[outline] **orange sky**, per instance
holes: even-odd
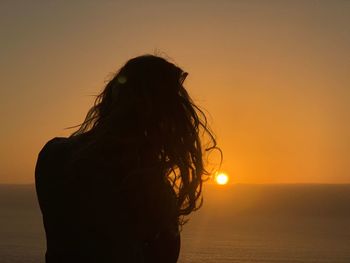
[[[221,1],[119,1],[115,4],[110,1],[76,1],[72,4],[65,1],[32,3],[9,1],[0,3],[1,55],[1,96],[0,110],[2,126],[0,130],[0,183],[33,183],[34,167],[38,152],[46,141],[55,136],[66,136],[71,132],[63,129],[81,122],[92,102],[92,95],[100,91],[110,73],[116,70],[129,58],[156,50],[164,52],[190,73],[185,83],[195,100],[211,114],[210,121],[224,153],[223,169],[231,176],[230,182],[249,183],[350,183],[350,71],[350,1]]]

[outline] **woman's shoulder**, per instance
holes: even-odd
[[[44,156],[51,155],[56,153],[56,154],[66,147],[71,144],[71,141],[69,137],[68,138],[64,137],[55,137],[46,142],[39,152],[39,157]]]
[[[60,145],[67,142],[68,138],[64,137],[55,137],[46,142],[39,153],[39,154],[48,150],[50,150],[54,147],[57,147],[57,145]]]
[[[37,158],[36,169],[37,171],[39,167],[51,165],[53,161],[57,160],[63,149],[68,142],[68,138],[62,137],[55,137],[46,142],[39,152]]]

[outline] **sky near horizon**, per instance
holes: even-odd
[[[48,140],[57,136],[68,136],[72,131],[63,128],[79,124],[92,104],[94,95],[101,91],[109,77],[130,58],[141,54],[157,52],[168,56],[189,73],[185,85],[196,102],[211,114],[209,120],[224,154],[223,170],[228,173],[232,183],[350,183],[350,1],[170,1],[0,1],[1,58],[0,63],[1,84],[0,111],[2,126],[0,130],[0,183],[33,183],[35,162],[39,151]]]

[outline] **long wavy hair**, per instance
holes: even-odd
[[[95,100],[94,104],[89,110],[83,123],[73,127],[80,127],[69,137],[74,137],[86,133],[92,133],[96,143],[110,148],[117,147],[124,149],[124,159],[130,159],[130,169],[140,169],[132,165],[133,161],[145,159],[140,168],[146,169],[153,165],[161,167],[161,175],[165,181],[171,185],[176,196],[177,215],[180,222],[185,223],[184,217],[202,206],[202,184],[210,175],[205,166],[204,152],[218,149],[215,138],[207,123],[206,115],[192,100],[183,85],[184,80],[188,74],[176,65],[159,56],[151,55],[143,55],[131,59],[115,74]],[[202,143],[205,137],[206,143]]]

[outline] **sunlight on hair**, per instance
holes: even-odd
[[[224,185],[228,183],[229,179],[228,175],[224,173],[220,172],[222,173],[218,173],[215,177],[215,182],[220,185]]]
[[[127,79],[125,76],[119,76],[117,79],[118,83],[122,84],[126,83]]]

